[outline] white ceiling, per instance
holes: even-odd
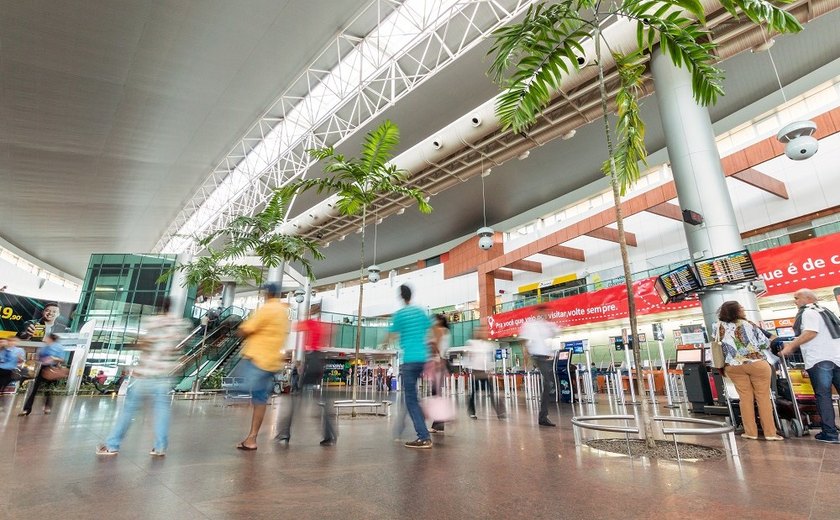
[[[114,2],[109,0],[0,0],[0,183],[0,204],[4,209],[0,235],[32,255],[72,275],[83,276],[91,252],[149,251],[184,203],[240,136],[330,39],[368,0],[212,0],[135,0]]]
[[[89,254],[97,252],[148,252],[198,185],[273,100],[367,0],[130,1],[0,0],[0,178],[1,236],[36,257],[72,275],[83,277]],[[580,130],[572,141],[557,141],[533,151],[529,160],[508,162],[487,178],[488,224],[502,222],[600,178],[598,167],[604,156],[600,129],[592,124]],[[491,97],[497,91],[485,75],[487,44],[478,46],[385,113],[402,128],[403,151]],[[480,183],[477,179],[433,196],[434,213],[422,217],[414,210],[387,219],[378,229],[378,262],[405,257],[471,233],[481,225]],[[809,23],[802,34],[780,38],[773,51],[786,84],[840,57],[840,13],[835,12]],[[715,122],[778,89],[766,55],[744,54],[725,62],[727,96],[710,111]],[[326,259],[314,266],[319,279],[358,269],[358,234],[325,248]],[[645,101],[649,149],[659,150],[664,144],[654,96]],[[296,210],[304,210],[319,199],[308,193],[297,201]],[[365,128],[340,148],[354,154]]]

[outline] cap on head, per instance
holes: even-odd
[[[268,297],[277,297],[280,292],[280,286],[275,283],[267,283],[262,286],[262,288],[266,293]]]

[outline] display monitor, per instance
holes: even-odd
[[[753,280],[758,277],[757,271],[748,250],[742,250],[712,258],[695,262],[697,272],[699,280],[703,287],[707,287]]]
[[[776,330],[776,335],[780,338],[787,339],[796,337],[793,327],[778,327]]]
[[[688,295],[700,289],[700,283],[691,265],[686,264],[660,275],[657,279],[655,284],[655,288],[661,299],[666,303],[683,299]]]
[[[704,359],[703,355],[705,350],[703,349],[690,348],[692,349],[680,349],[676,351],[676,361],[679,365],[679,363],[703,363]]]

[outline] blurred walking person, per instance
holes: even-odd
[[[321,446],[330,446],[335,445],[337,438],[337,431],[333,416],[333,399],[327,390],[323,388],[325,357],[323,351],[329,341],[325,324],[310,318],[297,323],[296,329],[303,333],[304,353],[303,373],[298,388],[289,397],[289,406],[281,410],[278,422],[276,440],[288,444],[291,437],[291,427],[294,416],[300,408],[302,399],[314,395],[316,386],[321,386],[321,411],[322,435]]]
[[[25,360],[25,355],[24,350],[16,346],[16,337],[4,338],[0,340],[0,393],[12,382],[16,370]]]
[[[116,424],[103,445],[98,446],[96,453],[100,455],[114,455],[119,452],[122,442],[137,412],[146,401],[151,401],[153,409],[155,440],[149,455],[160,457],[164,456],[168,447],[168,436],[171,412],[170,392],[174,382],[171,374],[176,367],[180,352],[177,347],[189,332],[189,323],[179,316],[170,314],[171,302],[169,298],[163,298],[158,302],[157,313],[143,320],[140,340],[138,346],[141,352],[138,365],[133,369],[133,381],[127,392],[124,405]]]
[[[520,338],[525,341],[527,352],[541,375],[542,381],[542,389],[538,420],[539,426],[552,427],[556,426],[548,417],[548,403],[551,395],[556,393],[556,381],[553,364],[553,353],[549,341],[559,333],[558,327],[546,319],[548,312],[548,307],[542,303],[536,307],[535,318],[527,322],[520,328]]]
[[[434,321],[431,331],[431,342],[430,342],[433,358],[437,365],[437,374],[433,377],[432,388],[432,395],[442,395],[443,388],[445,384],[445,379],[451,375],[451,367],[448,355],[448,352],[451,345],[451,332],[447,318],[442,314],[438,314],[434,316]],[[440,421],[434,421],[429,429],[430,433],[444,433],[445,423]]]
[[[487,330],[485,326],[481,325],[474,330],[474,339],[467,340],[466,347],[467,354],[466,359],[468,368],[472,370],[473,381],[468,404],[468,413],[471,419],[477,419],[475,401],[477,391],[482,385],[490,397],[493,408],[498,418],[503,420],[506,416],[504,405],[500,401],[490,377],[495,377],[495,344],[487,340]]]
[[[266,300],[262,307],[253,312],[249,318],[239,326],[238,333],[246,338],[242,353],[246,383],[251,392],[252,415],[249,433],[236,447],[241,450],[252,451],[257,449],[257,439],[266,411],[266,406],[271,396],[274,384],[274,376],[283,366],[283,351],[289,331],[289,307],[279,299],[280,288],[278,284],[271,283],[264,285]]]
[[[59,336],[53,332],[45,336],[43,341],[45,345],[38,350],[38,359],[40,363],[40,367],[36,376],[30,385],[22,410],[18,415],[21,416],[26,416],[30,415],[36,394],[41,387],[44,387],[45,400],[44,409],[44,414],[51,414],[52,392],[55,382],[45,378],[44,373],[46,369],[64,364],[66,354],[63,347],[59,342]]]
[[[412,290],[406,285],[402,285],[399,290],[401,298],[406,305],[395,313],[389,333],[389,342],[394,336],[399,336],[399,347],[403,355],[403,362],[400,367],[403,388],[405,409],[411,418],[417,434],[417,440],[404,443],[406,447],[411,448],[430,449],[432,445],[430,434],[425,424],[425,419],[419,403],[418,392],[418,381],[429,358],[429,349],[427,344],[428,334],[431,323],[429,318],[424,310],[418,306],[411,304]],[[398,426],[397,434],[401,434],[402,422]]]

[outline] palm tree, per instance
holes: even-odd
[[[495,57],[488,73],[503,89],[496,106],[496,111],[504,127],[517,132],[527,131],[560,88],[563,79],[579,68],[578,58],[584,54],[583,42],[591,39],[594,45],[608,158],[601,170],[609,176],[613,194],[621,255],[627,292],[631,336],[638,339],[636,313],[621,206],[621,197],[640,176],[640,163],[646,165],[645,128],[639,109],[640,89],[648,58],[655,46],[677,66],[687,68],[691,74],[694,99],[702,105],[714,104],[723,93],[722,83],[723,73],[715,64],[715,44],[710,32],[705,26],[705,13],[700,0],[616,0],[612,2],[597,0],[565,0],[557,2],[542,2],[530,7],[522,22],[498,29],[494,34],[495,42],[489,53]],[[721,0],[722,6],[734,16],[745,15],[752,23],[765,25],[774,32],[798,32],[802,27],[794,17],[777,6],[793,0]],[[610,16],[636,22],[638,51],[626,54],[615,53],[602,32],[601,22]],[[608,119],[609,109],[602,45],[606,45],[615,62],[619,80],[615,103],[617,119],[614,135]],[[654,445],[652,424],[643,404],[644,434],[650,447]],[[642,372],[638,369],[636,381],[639,395],[644,396]],[[634,348],[635,365],[641,367],[640,348]]]
[[[324,258],[314,241],[298,236],[290,235],[279,232],[280,226],[285,220],[287,201],[281,192],[275,192],[264,208],[252,216],[240,216],[232,220],[228,226],[211,234],[208,238],[211,242],[221,238],[227,242],[223,252],[230,260],[253,254],[259,257],[263,266],[269,268],[278,267],[284,262],[296,262],[302,265],[307,277],[314,279],[310,258],[320,260]]]
[[[333,147],[309,150],[310,155],[317,160],[328,161],[324,170],[330,177],[298,180],[278,190],[286,197],[315,188],[318,193],[328,192],[338,195],[336,207],[342,215],[348,216],[361,214],[361,231],[359,291],[355,348],[355,359],[358,364],[361,342],[363,293],[365,269],[365,226],[368,209],[381,196],[401,196],[414,199],[422,213],[430,213],[432,208],[425,199],[423,191],[405,185],[409,173],[389,162],[392,157],[392,152],[399,142],[399,128],[387,119],[383,124],[366,135],[359,158],[349,158],[336,152]],[[354,377],[352,397],[356,401],[357,387]]]

